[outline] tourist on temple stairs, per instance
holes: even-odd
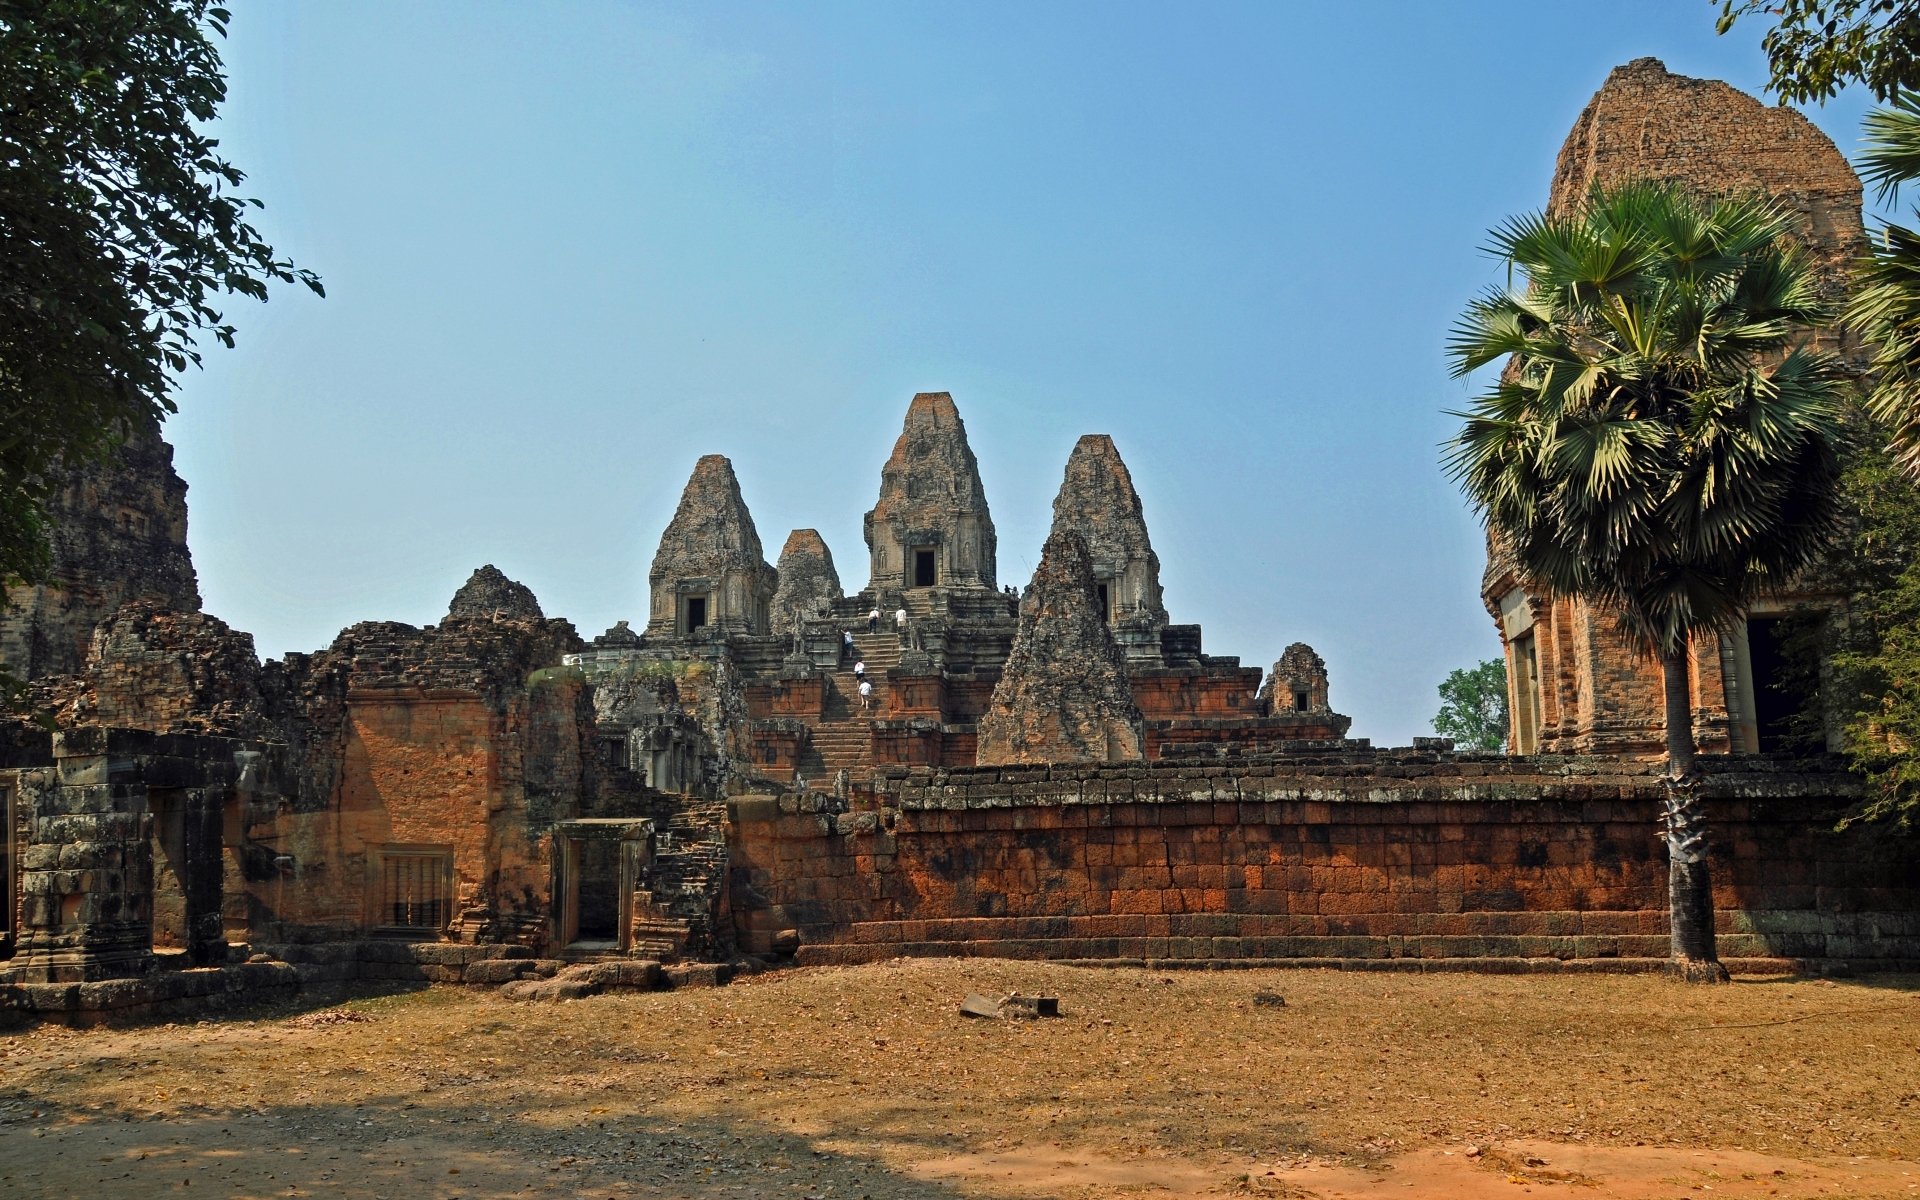
[[[853,633],[849,630],[842,630],[842,658],[852,658],[855,653],[855,641]]]
[[[852,672],[856,679],[864,682],[866,669],[863,659],[855,662],[852,668]]]
[[[903,633],[906,631],[908,623],[908,612],[903,606],[896,610],[894,616],[895,624],[897,632]]]
[[[863,678],[859,684],[859,693],[863,702],[863,706],[870,711],[874,706],[872,684]]]
[[[868,616],[868,629],[869,633],[877,632],[878,622],[881,614],[877,604],[870,612]]]

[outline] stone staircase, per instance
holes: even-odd
[[[828,675],[828,692],[822,721],[813,729],[809,749],[802,758],[800,775],[816,788],[830,788],[839,770],[847,769],[851,783],[864,784],[872,778],[870,719],[886,716],[889,708],[888,677],[899,661],[899,639],[886,622],[878,633],[865,633],[863,620],[855,630],[856,659],[865,661],[868,681],[873,684],[874,706],[870,712],[863,708],[849,659]]]

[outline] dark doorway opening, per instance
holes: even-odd
[[[620,909],[621,842],[593,838],[578,843],[578,920],[576,941],[617,942],[619,937]]]
[[[707,599],[703,597],[691,597],[686,600],[686,632],[691,632],[705,626],[707,622]]]
[[[934,586],[936,579],[935,552],[929,549],[918,549],[913,552],[913,587],[927,587]]]
[[[1111,622],[1111,610],[1109,586],[1106,582],[1097,582],[1095,588],[1098,608],[1102,621]]]
[[[1806,618],[1787,617],[1783,618],[1750,618],[1747,626],[1759,752],[1768,753],[1806,749],[1813,732],[1804,717],[1808,713],[1815,682],[1801,657],[1794,653],[1791,643],[1808,631]]]
[[[1297,690],[1293,692],[1294,710],[1304,712],[1311,708],[1309,692],[1302,690]]]

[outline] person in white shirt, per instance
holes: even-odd
[[[908,611],[903,607],[896,609],[894,616],[896,628],[898,632],[904,633],[907,628],[908,622]]]
[[[872,684],[863,678],[859,685],[859,693],[866,709],[871,710],[874,705]]]
[[[865,667],[864,660],[860,660],[853,665],[852,672],[856,679],[860,681],[865,681]]]
[[[869,633],[877,632],[878,622],[880,618],[880,611],[876,605],[870,612],[868,616],[868,623]]]

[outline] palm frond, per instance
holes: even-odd
[[[1887,107],[1871,111],[1863,120],[1864,147],[1860,156],[1862,182],[1873,187],[1880,203],[1896,197],[1900,186],[1920,177],[1920,93],[1902,90],[1892,96]]]
[[[1802,254],[1784,239],[1791,221],[1775,204],[1752,196],[1703,201],[1657,182],[1595,190],[1577,218],[1517,217],[1495,230],[1492,247],[1528,280],[1525,288],[1475,301],[1463,317],[1448,348],[1457,374],[1509,355],[1501,381],[1460,415],[1464,428],[1442,451],[1446,467],[1526,577],[1622,613],[1625,630],[1649,649],[1683,644],[1688,633],[1732,620],[1756,589],[1805,563],[1832,523],[1833,442],[1839,436],[1841,371],[1831,357],[1794,344],[1827,315]],[[1909,348],[1920,350],[1920,269],[1857,307],[1860,319],[1903,323]],[[1899,379],[1920,399],[1920,352]],[[1920,418],[1907,423],[1920,445]]]

